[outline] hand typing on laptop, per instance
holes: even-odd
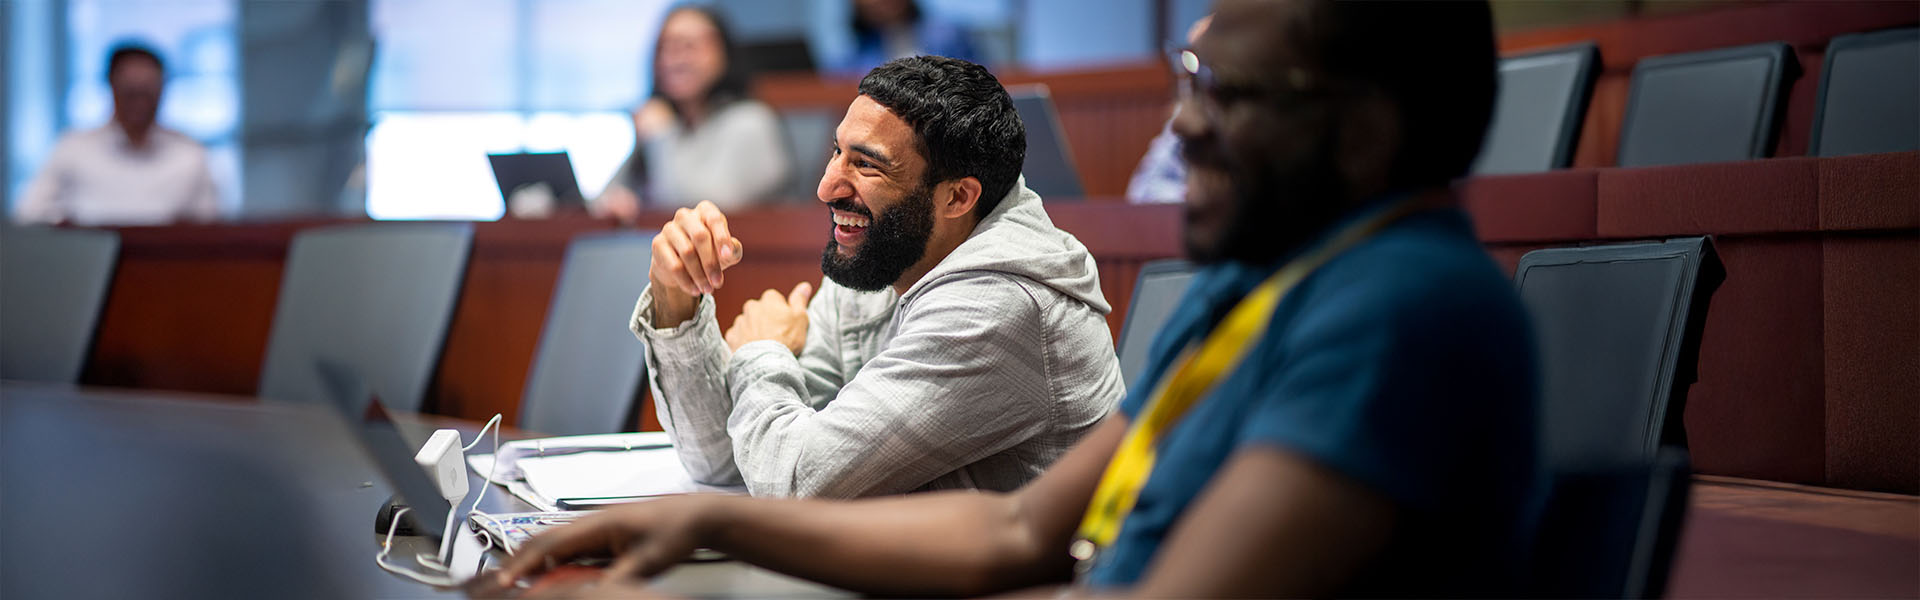
[[[582,559],[609,558],[613,561],[603,572],[603,580],[610,581],[649,577],[687,560],[712,537],[715,510],[727,496],[688,495],[663,498],[601,511],[580,517],[570,526],[548,531],[525,543],[497,575],[496,582],[508,587],[521,578],[553,571],[556,567]]]

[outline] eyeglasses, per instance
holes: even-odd
[[[1248,78],[1241,81],[1222,81],[1210,66],[1201,61],[1197,53],[1190,48],[1172,48],[1167,51],[1169,64],[1175,75],[1178,90],[1177,99],[1180,103],[1198,106],[1209,121],[1219,122],[1225,109],[1236,100],[1255,97],[1289,100],[1298,99],[1322,93],[1325,89],[1306,71],[1298,67],[1286,67],[1277,80]]]

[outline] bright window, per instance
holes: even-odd
[[[371,104],[373,126],[367,139],[368,213],[376,219],[496,219],[504,215],[504,204],[486,159],[488,153],[567,151],[583,195],[595,198],[633,148],[632,125],[627,113],[646,93],[648,54],[667,0],[573,0],[562,2],[528,0],[374,0],[371,27],[377,41]]]

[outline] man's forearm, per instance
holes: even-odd
[[[780,572],[868,594],[885,596],[978,595],[1044,583],[1054,571],[1034,537],[1012,495],[974,492],[943,492],[845,502],[727,497],[714,497],[707,544],[736,558]]]
[[[651,323],[668,321],[655,318],[660,302],[656,292],[668,291],[662,286],[650,286],[636,303],[631,328],[637,337],[646,342],[649,378],[654,387],[654,398],[661,423],[673,441],[682,463],[696,482],[717,485],[740,485],[740,475],[734,462],[732,444],[725,428],[732,403],[726,388],[724,370],[727,359],[727,350],[711,315],[712,308],[706,299],[696,297],[695,309],[668,328],[656,328]]]

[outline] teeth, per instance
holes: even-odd
[[[833,209],[831,212],[832,221],[837,225],[862,228],[867,227],[870,223],[869,219],[861,216],[843,213]]]

